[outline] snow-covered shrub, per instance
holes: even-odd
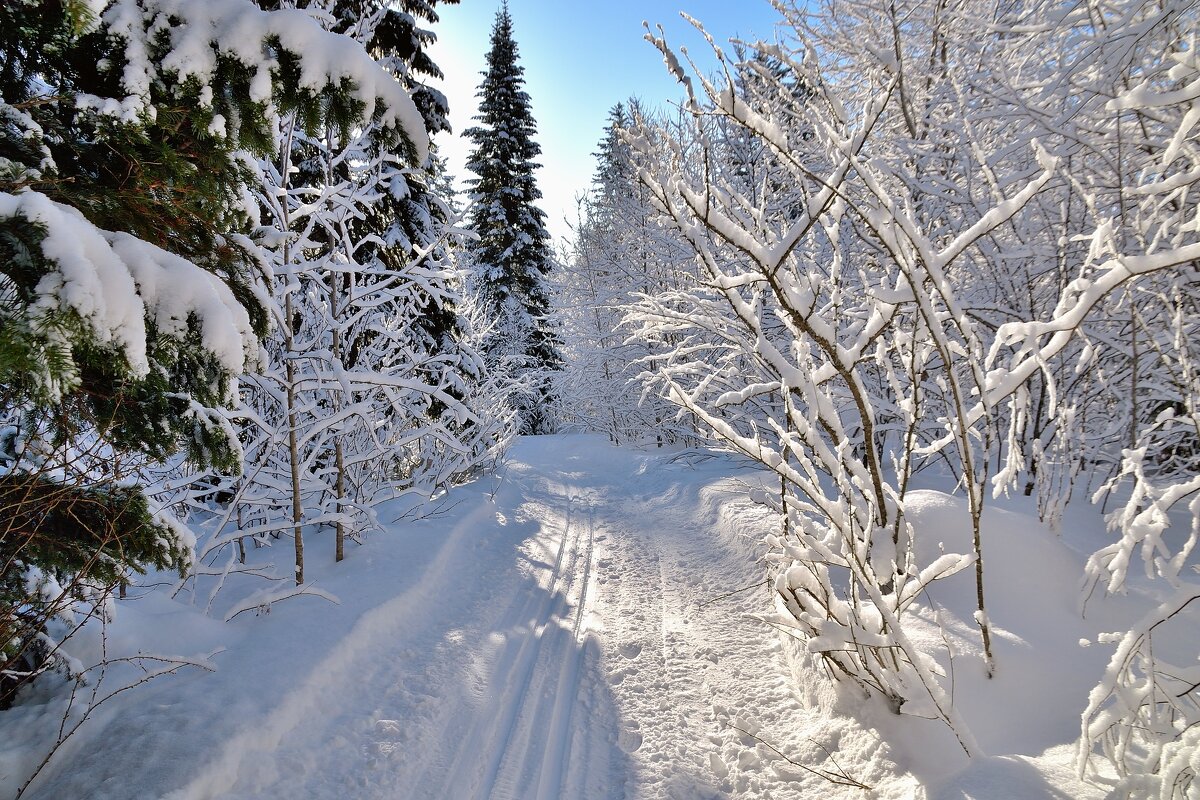
[[[647,189],[636,181],[636,169],[629,146],[622,138],[622,131],[647,115],[637,100],[630,100],[628,109],[621,103],[613,109],[597,155],[598,168],[590,193],[582,199],[576,238],[557,275],[556,316],[560,323],[566,363],[557,378],[558,417],[563,428],[604,432],[614,443],[695,441],[697,433],[687,420],[678,420],[678,409],[637,379],[645,370],[644,359],[653,358],[655,349],[630,334],[623,317],[638,295],[694,283],[691,250],[660,225]]]
[[[643,338],[663,355],[655,373],[663,392],[727,444],[777,473],[785,531],[770,541],[784,617],[830,665],[831,672],[881,694],[899,710],[938,716],[953,727],[966,751],[976,751],[928,659],[905,636],[904,616],[933,580],[973,567],[986,670],[993,668],[979,523],[986,495],[1020,485],[1039,492],[1048,515],[1069,497],[1080,469],[1113,457],[1132,429],[1142,446],[1126,450],[1123,473],[1135,479],[1134,501],[1112,520],[1123,539],[1094,558],[1095,569],[1122,569],[1138,545],[1160,573],[1178,572],[1193,544],[1167,552],[1158,533],[1197,490],[1187,459],[1195,428],[1194,328],[1196,243],[1193,52],[1185,46],[1160,65],[1162,49],[1131,47],[1121,25],[1097,29],[1091,13],[1044,4],[1035,10],[962,3],[933,12],[926,4],[864,4],[821,11],[780,3],[795,38],[732,60],[714,47],[720,67],[714,79],[686,71],[662,38],[650,36],[688,93],[692,125],[682,136],[637,127],[627,135],[658,210],[693,251],[704,279],[696,287],[659,287],[632,312]],[[903,507],[913,474],[933,462],[951,471],[967,496],[974,551],[918,564]],[[1113,3],[1103,13],[1134,25],[1147,42],[1164,43],[1188,13],[1176,7]],[[1130,427],[1111,424],[1115,375],[1125,375],[1135,387]],[[1111,314],[1124,308],[1135,322],[1115,334]],[[1123,154],[1116,128],[1135,136],[1135,154]],[[1183,736],[1171,752],[1174,765],[1188,762]],[[1089,359],[1116,350],[1098,376]],[[996,17],[996,30],[981,33],[975,20]],[[1056,25],[1037,27],[1022,22],[1054,18]]]
[[[210,530],[202,545],[203,558],[218,564],[218,588],[230,572],[263,571],[263,565],[245,566],[246,547],[286,539],[294,546],[295,581],[304,583],[304,529],[332,529],[334,560],[343,559],[345,542],[378,527],[376,507],[401,495],[433,496],[490,461],[508,439],[509,413],[488,395],[497,384],[479,355],[481,341],[464,315],[464,270],[458,265],[465,238],[445,200],[435,191],[440,165],[436,159],[416,163],[380,144],[381,131],[377,121],[350,131],[333,120],[314,120],[295,112],[276,119],[277,155],[260,161],[261,185],[254,190],[263,223],[256,232],[272,275],[274,333],[265,343],[265,367],[243,381],[243,402],[233,415],[241,434],[247,466],[243,477],[205,476],[211,486],[190,489],[191,503]],[[412,3],[403,10],[382,2],[352,7],[338,1],[304,5],[313,22],[370,47],[381,66],[425,99],[419,110],[427,134],[446,128],[444,103],[417,79],[437,72],[423,51],[429,33],[415,30],[416,19],[433,15],[429,4]]]
[[[1180,588],[1174,597],[1153,610],[1124,634],[1112,634],[1117,647],[1101,682],[1091,691],[1083,719],[1076,766],[1083,777],[1089,774],[1090,758],[1096,751],[1113,766],[1119,778],[1114,794],[1134,798],[1184,798],[1193,796],[1193,786],[1200,772],[1200,665],[1195,664],[1195,652],[1188,653],[1186,647],[1172,655],[1173,646],[1195,630],[1198,614],[1194,604],[1200,604],[1200,585],[1192,584]],[[1192,663],[1174,663],[1180,655],[1191,659]]]
[[[874,94],[853,114],[833,92],[813,61],[781,48],[765,50],[783,69],[770,73],[760,60],[727,63],[723,82],[687,77],[663,39],[654,40],[674,72],[688,84],[698,155],[669,139],[663,147],[638,130],[629,138],[643,167],[640,175],[663,213],[691,246],[706,276],[700,288],[646,297],[635,313],[646,337],[663,346],[667,331],[678,344],[658,373],[664,392],[727,443],[778,473],[788,533],[770,541],[780,567],[777,588],[790,620],[837,673],[887,697],[896,709],[917,707],[948,722],[969,753],[976,745],[938,683],[931,661],[907,639],[901,618],[929,583],[975,564],[979,590],[978,621],[990,661],[978,525],[985,485],[987,446],[996,437],[989,414],[971,414],[972,398],[984,387],[982,335],[962,307],[955,265],[971,247],[1017,213],[1052,178],[1054,161],[1044,157],[1037,173],[1006,185],[999,203],[947,236],[904,203],[890,164],[872,156],[872,132],[897,110],[892,101],[897,79],[880,71]],[[905,491],[921,446],[948,453],[968,492],[975,529],[975,552],[917,564],[902,508]],[[761,166],[775,192],[746,193],[721,165],[729,163],[713,134],[712,117],[762,143]],[[738,82],[735,71],[754,80]]]
[[[1093,753],[1104,757],[1122,779],[1120,791],[1133,797],[1190,797],[1197,760],[1196,644],[1175,631],[1195,631],[1197,586],[1190,575],[1196,542],[1200,537],[1200,464],[1195,455],[1200,436],[1200,378],[1195,361],[1200,332],[1200,224],[1200,153],[1195,134],[1200,114],[1200,64],[1195,51],[1196,9],[1173,3],[1117,3],[1065,13],[1048,33],[1031,35],[1021,48],[1030,70],[1045,71],[1049,67],[1036,55],[1051,47],[1064,54],[1053,82],[1031,81],[1030,118],[1053,111],[1071,120],[1067,148],[1076,148],[1064,177],[1088,211],[1089,229],[1073,237],[1086,246],[1045,321],[1004,323],[996,332],[991,392],[1013,391],[1014,418],[1035,413],[1031,396],[1020,385],[1066,352],[1071,370],[1048,381],[1051,413],[1069,421],[1057,445],[1068,461],[1090,465],[1103,483],[1093,502],[1118,502],[1106,520],[1115,540],[1092,555],[1086,567],[1085,593],[1122,592],[1138,559],[1147,578],[1165,584],[1174,595],[1127,632],[1110,638],[1118,644],[1103,682],[1093,690],[1083,720],[1078,763],[1083,774]],[[1037,457],[1038,453],[1012,449],[1008,458]],[[1041,18],[1048,8],[1029,7],[1027,19]],[[1097,13],[1122,25],[1096,27]],[[1012,477],[1007,468],[997,476],[998,488]]]

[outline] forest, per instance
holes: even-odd
[[[596,169],[566,245],[554,246],[539,202],[537,124],[518,50],[521,17],[505,1],[496,12],[470,142],[465,191],[458,191],[435,137],[451,134],[434,44],[440,0],[20,0],[0,8],[0,741],[0,795],[196,797],[1027,797],[1200,798],[1200,222],[1200,11],[1189,1],[775,0],[775,39],[720,41],[688,16],[711,50],[700,57],[648,24],[643,47],[657,49],[683,100],[660,108],[630,95],[596,136]],[[331,662],[351,685],[369,662],[381,686],[429,683],[430,711],[405,694],[368,751],[401,761],[394,782],[341,786],[253,774],[247,751],[317,758],[292,732],[353,702],[314,676]],[[633,697],[642,634],[620,621],[652,596],[662,605],[661,705],[714,713],[713,754],[697,750],[695,783],[663,783],[693,740]],[[787,698],[713,677],[709,698],[671,660],[671,639],[736,584],[751,584],[691,648],[714,664],[742,657],[784,682]],[[480,706],[510,724],[495,735],[450,700],[463,653],[479,660]],[[1008,692],[1050,696],[1071,730],[1027,716],[1000,723]],[[1029,757],[1043,793],[986,783],[978,765]],[[282,701],[222,701],[223,674],[287,686]],[[150,719],[198,699],[195,725],[236,707],[219,737]],[[916,736],[957,771],[928,778],[903,749]],[[826,733],[843,724],[842,752],[784,720],[794,702]],[[486,699],[543,685],[547,704]],[[347,614],[345,639],[324,639],[323,614]],[[542,592],[547,604],[527,642],[516,634]],[[853,749],[878,729],[890,761]],[[269,642],[305,645],[307,656],[271,656]],[[450,757],[421,740],[466,742]],[[132,750],[120,757],[95,744],[107,736]],[[127,759],[163,749],[136,775]],[[706,560],[734,565],[701,580]],[[425,648],[424,672],[400,664]]]

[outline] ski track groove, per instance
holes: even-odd
[[[696,616],[696,587],[728,583],[732,555],[694,534],[711,521],[678,479],[666,476],[649,484],[629,471],[623,480],[598,471],[577,482],[570,470],[550,464],[515,475],[501,493],[464,517],[431,570],[414,589],[370,612],[344,638],[344,646],[313,672],[314,687],[290,693],[288,703],[267,718],[270,769],[255,771],[254,753],[263,751],[260,741],[235,739],[207,773],[230,775],[239,793],[207,792],[198,784],[178,798],[314,796],[410,800],[705,799],[755,795],[764,785],[755,773],[737,785],[738,769],[730,760],[740,749],[727,724],[717,719],[710,680],[720,680],[714,664],[700,658],[714,647],[712,617]],[[355,676],[337,708],[313,698],[308,689],[332,684],[338,674]],[[469,575],[463,602],[445,599],[444,586],[461,586]],[[322,771],[349,776],[340,794]]]
[[[561,776],[555,779],[555,769],[546,770],[546,764],[561,763],[560,746],[569,733],[570,712],[577,700],[583,650],[577,646],[579,630],[586,613],[586,586],[590,576],[594,522],[571,514],[562,536],[563,545],[570,539],[570,560],[565,573],[558,569],[551,587],[551,596],[560,613],[551,613],[543,624],[539,636],[539,658],[531,673],[543,676],[537,687],[540,691],[530,692],[528,685],[514,703],[518,708],[519,735],[506,739],[497,780],[488,790],[487,796],[499,800],[526,798],[557,798],[561,787]],[[559,619],[566,610],[577,584],[580,588],[580,597],[573,610],[574,623],[568,640],[566,627],[559,624]],[[550,732],[538,747],[533,746],[540,722],[549,722],[544,727]],[[529,794],[533,779],[538,779],[537,794]],[[560,665],[556,680],[549,680],[556,663]],[[574,508],[575,497],[568,497],[569,508]]]
[[[486,778],[476,796],[490,798],[516,797],[515,790],[509,789],[520,776],[504,769],[518,741],[522,746],[516,752],[524,752],[532,732],[528,722],[523,723],[530,700],[534,677],[541,672],[542,656],[548,652],[546,643],[557,636],[554,627],[555,607],[559,605],[557,590],[563,578],[563,566],[567,567],[567,589],[571,579],[570,567],[574,565],[576,554],[574,546],[569,549],[570,562],[564,565],[564,557],[568,550],[567,544],[573,527],[572,498],[568,497],[564,526],[557,560],[551,575],[550,585],[542,612],[534,620],[534,635],[525,642],[530,645],[530,658],[518,673],[521,677],[518,694],[507,692],[502,695],[504,715],[507,722],[502,728],[506,733],[497,740],[493,736],[488,748],[493,754],[493,761]]]
[[[594,532],[594,513],[576,514],[577,496],[567,494],[556,558],[551,570],[544,598],[533,593],[516,614],[506,613],[501,619],[524,625],[517,657],[496,662],[489,683],[493,700],[490,717],[499,722],[474,729],[457,750],[440,797],[513,800],[528,798],[557,798],[567,774],[571,718],[578,699],[585,653],[578,640],[586,614],[586,585],[590,579]],[[487,762],[482,772],[467,769],[472,760]],[[579,587],[579,599],[572,608],[572,593]],[[538,740],[542,730],[550,732]]]
[[[592,573],[595,531],[595,506],[590,504],[586,522],[587,540],[578,602],[575,608],[575,617],[572,635],[574,650],[562,661],[550,719],[549,732],[541,761],[540,777],[536,797],[549,799],[560,795],[569,763],[571,747],[571,723],[575,707],[578,703],[586,650],[580,646],[580,631],[587,613],[587,592]]]

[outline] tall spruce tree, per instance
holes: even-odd
[[[488,317],[496,323],[487,344],[488,358],[495,365],[509,363],[522,379],[527,390],[516,399],[523,433],[546,433],[553,427],[549,410],[553,394],[550,377],[562,364],[558,338],[549,319],[550,293],[546,279],[553,262],[543,213],[535,204],[541,196],[534,177],[540,147],[534,140],[536,129],[513,34],[512,20],[506,1],[497,13],[492,31],[485,75],[477,95],[480,102],[479,125],[464,132],[476,145],[466,167],[479,177],[469,181],[474,205],[469,218],[470,228],[478,237],[471,247],[475,286]]]

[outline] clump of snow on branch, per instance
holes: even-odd
[[[172,83],[198,82],[204,95],[211,98],[219,58],[234,59],[254,72],[249,85],[251,101],[269,105],[275,98],[274,74],[281,69],[280,50],[299,60],[298,88],[318,96],[330,87],[347,88],[363,108],[363,116],[385,128],[397,128],[407,137],[415,161],[422,164],[428,156],[429,142],[420,113],[408,92],[352,38],[326,31],[306,12],[297,8],[265,11],[244,0],[209,0],[199,3],[188,0],[117,0],[104,11],[103,21],[110,33],[124,40],[126,62],[121,83],[128,96],[122,100],[80,96],[78,105],[130,121],[155,112],[150,103],[150,87],[169,75]],[[149,53],[163,36],[168,40],[166,52],[151,58]]]
[[[41,252],[54,269],[42,277],[35,288],[36,298],[27,306],[28,323],[36,328],[40,319],[70,313],[87,325],[88,338],[111,348],[125,360],[133,377],[145,377],[151,369],[147,359],[146,320],[153,322],[159,335],[182,338],[193,323],[199,327],[202,345],[215,356],[223,369],[238,375],[257,357],[258,343],[246,311],[221,279],[180,257],[124,233],[103,231],[90,223],[78,210],[54,201],[32,190],[14,194],[0,194],[0,217],[20,217],[44,232],[40,242]],[[72,387],[57,386],[58,392]]]

